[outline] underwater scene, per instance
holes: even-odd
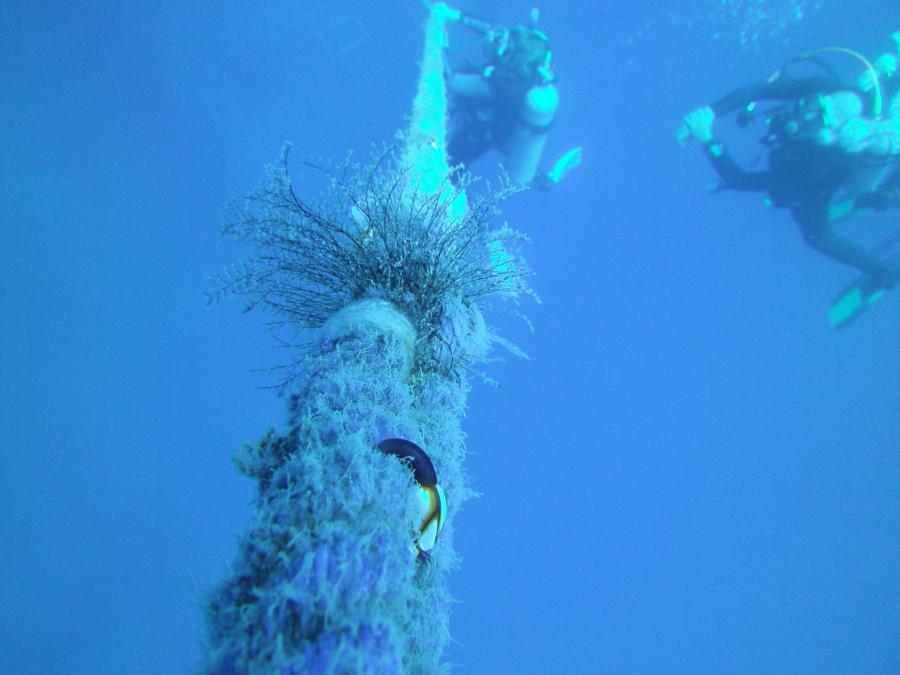
[[[296,2],[7,2],[0,4],[0,393],[0,673],[6,674],[883,673],[900,673],[900,10],[888,0],[670,0],[622,3],[303,0]]]

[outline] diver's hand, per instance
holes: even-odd
[[[713,140],[712,129],[715,118],[715,114],[711,107],[706,106],[697,109],[687,114],[683,119],[676,131],[676,139],[682,146],[691,138],[695,139],[704,144],[706,144]]]
[[[430,11],[435,13],[446,21],[456,22],[462,20],[462,12],[459,10],[453,9],[443,2],[438,2],[436,3],[428,3]]]

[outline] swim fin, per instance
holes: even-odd
[[[552,168],[546,175],[547,179],[550,184],[556,184],[560,182],[568,172],[582,163],[583,155],[583,149],[579,146],[571,149],[559,158]]]
[[[879,279],[871,274],[863,274],[842,291],[832,303],[828,311],[829,323],[836,328],[844,327],[862,315],[868,307],[886,294],[889,289],[883,279]],[[884,262],[894,264],[894,280],[900,279],[900,235],[894,235],[886,239],[873,249],[872,253]]]
[[[829,323],[836,328],[844,327],[862,315],[867,308],[883,296],[888,290],[882,286],[875,286],[870,275],[863,275],[848,286],[832,303],[828,311]]]

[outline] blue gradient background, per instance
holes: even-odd
[[[890,296],[850,329],[835,333],[824,320],[827,303],[853,274],[806,249],[786,214],[765,209],[757,196],[705,193],[712,173],[697,148],[678,148],[672,134],[680,115],[741,83],[764,77],[792,55],[829,43],[878,54],[900,22],[895,2],[827,3],[780,35],[740,50],[729,42],[737,26],[705,19],[675,25],[666,14],[686,3],[597,4],[560,0],[543,4],[541,26],[552,38],[563,103],[547,153],[553,157],[575,143],[585,146],[586,163],[552,194],[524,194],[508,202],[504,218],[533,236],[530,256],[543,304],[524,307],[538,330],[533,336],[510,316],[492,319],[534,357],[490,367],[503,388],[474,387],[468,419],[470,475],[483,497],[468,504],[456,524],[464,566],[451,580],[457,597],[449,657],[465,673],[760,673],[900,673],[900,299]],[[240,258],[243,249],[218,237],[219,217],[227,202],[251,188],[288,138],[299,156],[339,157],[391,138],[406,116],[414,89],[423,9],[418,2],[122,3],[12,2],[0,4],[0,299],[0,673],[171,673],[188,671],[201,652],[202,626],[197,597],[228,564],[251,510],[252,484],[231,469],[230,453],[284,419],[283,404],[265,385],[272,377],[252,371],[285,360],[266,334],[263,314],[242,315],[236,300],[205,308],[206,277]],[[491,0],[478,10],[508,23],[525,19],[528,2]],[[894,214],[849,222],[845,231],[862,238],[898,222]],[[475,168],[494,176],[496,156]]]

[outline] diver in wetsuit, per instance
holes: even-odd
[[[773,205],[790,210],[808,245],[836,260],[855,267],[869,275],[873,286],[890,288],[900,277],[897,265],[882,260],[834,231],[833,225],[863,208],[888,208],[900,206],[897,198],[900,175],[897,168],[900,149],[900,91],[892,92],[888,116],[882,117],[882,110],[866,110],[865,96],[860,88],[843,86],[836,78],[785,78],[782,70],[767,81],[738,89],[710,105],[688,113],[678,131],[679,141],[694,138],[703,144],[705,153],[722,180],[724,189],[766,192]],[[769,132],[762,142],[769,147],[767,170],[749,172],[733,160],[722,142],[713,136],[712,129],[715,118],[742,110],[739,119],[761,101],[777,101],[782,104],[767,116]],[[889,69],[878,74],[870,67],[866,78],[878,77],[875,107],[881,108],[880,100]]]
[[[448,70],[447,85],[452,98],[452,130],[448,145],[448,152],[452,161],[467,166],[493,148],[504,154],[506,171],[514,184],[535,186],[546,189],[558,183],[568,171],[581,163],[581,148],[574,148],[561,157],[549,172],[540,171],[540,163],[559,102],[559,95],[551,66],[552,53],[546,36],[534,27],[518,26],[508,28],[456,11],[455,19],[463,26],[478,33],[483,39],[488,61],[483,67]]]

